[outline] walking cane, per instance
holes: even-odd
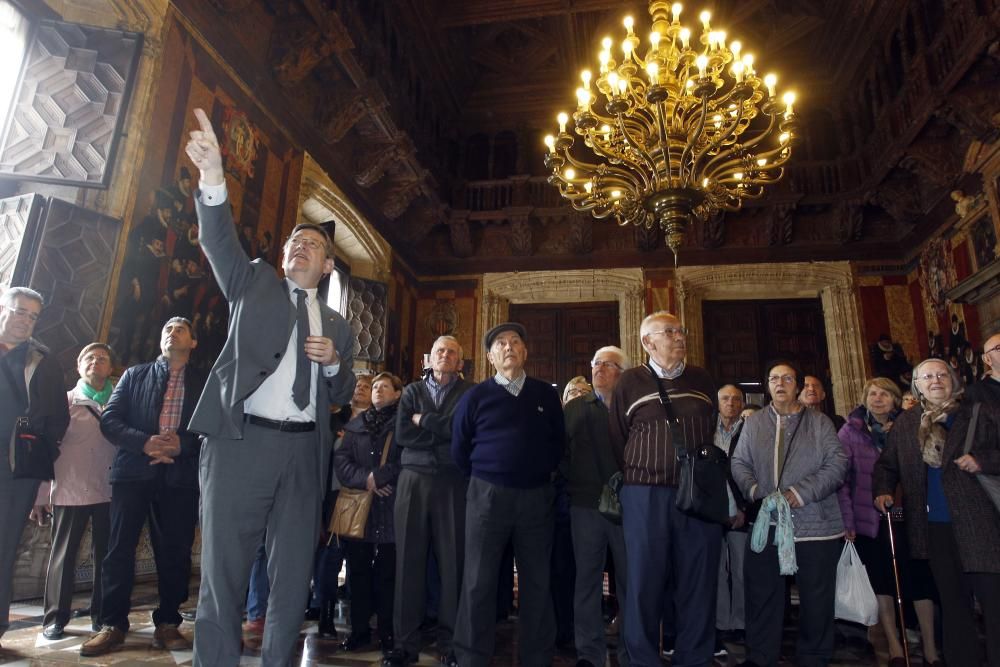
[[[896,555],[896,548],[892,524],[892,508],[889,508],[885,515],[887,525],[895,582],[897,603],[901,633],[901,641],[906,667],[910,667],[910,659],[906,631],[904,608],[901,589],[901,580],[898,562]]]

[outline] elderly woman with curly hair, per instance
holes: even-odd
[[[890,430],[900,413],[901,394],[898,386],[888,378],[878,377],[867,381],[862,392],[863,402],[848,417],[838,436],[848,457],[847,477],[838,494],[847,540],[853,542],[867,571],[878,600],[880,624],[888,643],[889,667],[899,667],[905,664],[903,647],[899,637],[894,603],[896,592],[887,522],[880,520],[880,515],[873,505],[872,479],[875,463],[885,446]],[[926,560],[911,560],[901,524],[896,523],[897,561],[900,565],[904,598],[913,601],[922,636],[924,662],[928,665],[940,664],[934,636],[934,601],[936,594]],[[893,511],[893,522],[902,514]]]
[[[1000,408],[983,402],[972,427],[974,411],[971,402],[962,402],[963,385],[956,371],[941,359],[927,359],[913,368],[913,389],[919,405],[899,415],[873,471],[875,506],[884,514],[891,505],[898,485],[902,486],[902,497],[907,511],[905,524],[912,558],[928,559],[942,604],[944,658],[950,666],[981,665],[981,656],[972,595],[979,599],[987,630],[987,657],[990,667],[1000,667],[1000,605],[1000,514],[975,476],[982,474],[1000,474]],[[970,427],[972,432],[970,453],[963,453]]]

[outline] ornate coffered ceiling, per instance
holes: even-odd
[[[568,209],[545,181],[540,136],[553,127],[555,112],[571,105],[575,72],[593,62],[601,36],[621,33],[620,18],[629,10],[646,27],[645,2],[597,0],[174,0],[175,4],[249,83],[348,197],[416,271],[425,275],[535,269],[657,265],[671,262],[658,232],[618,228],[612,223],[584,218]],[[758,206],[711,220],[690,238],[680,257],[687,264],[860,259],[902,260],[951,210],[947,192],[958,184],[973,192],[981,186],[962,173],[963,156],[973,142],[995,141],[1000,131],[998,40],[1000,12],[999,0],[746,0],[685,3],[687,13],[707,7],[726,29],[799,90],[805,139],[783,184]]]

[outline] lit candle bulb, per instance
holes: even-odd
[[[658,31],[654,31],[650,34],[649,39],[652,50],[658,50],[661,39],[661,35]]]
[[[586,89],[582,88],[577,88],[576,95],[578,99],[578,106],[580,110],[587,110],[589,107],[591,99],[591,95]]]
[[[555,139],[553,135],[546,135],[544,138],[544,143],[549,149],[550,153],[555,154]]]
[[[741,172],[735,172],[733,175],[735,180],[740,181],[743,179],[743,173]]]
[[[709,178],[705,177],[702,181],[702,186],[703,188],[707,188],[710,182]]]
[[[708,47],[709,51],[715,50],[718,37],[717,31],[712,31],[708,33]]]
[[[726,43],[727,33],[724,31],[717,31],[716,36],[717,48],[721,49],[725,49]]]
[[[796,99],[795,92],[789,91],[783,94],[782,100],[786,104],[786,108],[785,117],[787,118],[793,115],[793,105]]]
[[[768,73],[764,78],[764,82],[768,90],[768,94],[770,98],[774,97],[776,93],[776,89],[777,77],[774,73]]]
[[[732,72],[737,83],[742,83],[743,81],[744,67],[742,61],[736,59],[732,66]]]
[[[742,47],[741,41],[734,40],[730,45],[730,49],[732,52],[735,60],[739,60]]]
[[[611,90],[611,94],[614,95],[618,89],[619,75],[614,70],[608,74],[607,78],[607,82]]]
[[[606,124],[601,126],[601,132],[603,133],[605,141],[609,141],[611,136],[611,129],[609,125]]]
[[[592,181],[588,181],[584,183],[584,188],[587,194],[591,194],[593,189],[593,183]]]
[[[710,31],[710,23],[711,13],[707,10],[705,10],[700,13],[699,18],[702,23],[704,31]]]
[[[576,174],[575,175],[575,170],[571,168],[567,168],[564,173],[566,180],[571,180],[575,178]]]
[[[630,40],[626,39],[622,43],[621,47],[624,55],[624,60],[627,61],[630,57],[632,53],[633,48],[633,44]]]
[[[682,9],[682,4],[678,2],[672,5],[671,8],[673,23],[678,23],[679,19]]]
[[[686,28],[682,28],[679,33],[680,38],[684,49],[688,49],[691,33],[690,29]]]
[[[744,65],[745,71],[748,76],[752,76],[754,73],[753,64],[755,60],[753,54],[749,53],[742,56],[742,61]]]
[[[600,68],[601,73],[605,73],[609,70],[610,52],[606,50],[600,52],[599,56]]]
[[[650,83],[655,85],[657,82],[657,77],[659,68],[657,62],[649,62],[646,67],[646,70],[649,77]]]
[[[623,96],[625,95],[628,87],[628,81],[625,79],[620,79],[618,83],[619,92]]]
[[[621,193],[622,194],[620,190],[612,190],[610,194],[613,199],[617,199],[621,197]]]
[[[632,16],[629,15],[624,18],[623,23],[627,31],[628,36],[633,36],[633,31],[634,21]]]
[[[767,159],[765,158],[759,158],[756,162],[759,167],[765,167],[767,163]]]
[[[564,112],[560,112],[557,116],[557,120],[559,124],[560,132],[561,134],[566,132],[566,127],[568,120],[568,115]]]
[[[787,143],[789,143],[788,142],[790,138],[790,134],[786,132],[784,132],[779,135],[779,143],[783,145]]]
[[[581,72],[581,79],[584,85],[584,89],[589,91],[590,87],[590,83],[592,78],[592,74],[590,70],[586,69]]]
[[[705,77],[708,64],[708,59],[706,55],[701,55],[696,58],[696,64],[698,68],[700,77]]]
[[[613,39],[609,36],[607,36],[602,39],[602,49],[609,52],[613,44]]]

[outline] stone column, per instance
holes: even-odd
[[[482,298],[482,303],[479,310],[479,325],[475,337],[476,343],[481,344],[482,338],[489,329],[498,324],[507,320],[509,313],[510,300],[492,291],[485,291]],[[476,355],[475,381],[480,382],[493,375],[493,370],[483,350],[479,349]]]

